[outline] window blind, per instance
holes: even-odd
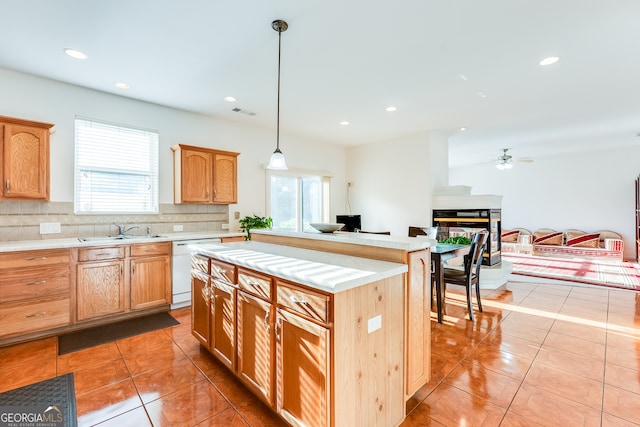
[[[158,213],[158,153],[159,137],[157,132],[111,124],[87,119],[75,118],[75,213]]]

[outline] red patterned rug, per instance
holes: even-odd
[[[566,259],[513,254],[503,254],[501,259],[513,262],[513,274],[543,278],[554,279],[635,290],[640,290],[640,264],[619,261],[615,262],[609,261],[601,262],[591,259]]]

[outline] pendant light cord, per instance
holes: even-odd
[[[282,31],[280,28],[278,31],[279,38],[278,49],[278,65],[277,88],[277,146],[276,151],[279,151],[279,142],[280,120],[280,76],[281,70],[280,72],[281,66],[281,37]]]

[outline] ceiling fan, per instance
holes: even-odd
[[[534,162],[532,158],[520,158],[514,159],[509,153],[508,155],[509,148],[503,148],[503,154],[497,158],[498,161],[496,165],[496,169],[505,170],[511,169],[513,166],[512,160],[513,161],[528,163]]]

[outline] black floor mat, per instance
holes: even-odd
[[[55,427],[77,427],[77,416],[73,372],[65,375],[53,378],[5,392],[0,393],[0,420],[10,416],[15,420],[16,413],[22,418],[20,422],[13,424],[18,426],[45,425]],[[23,422],[39,418],[32,417],[41,417],[42,422]]]
[[[159,329],[172,326],[179,324],[179,322],[167,312],[164,312],[155,314],[110,324],[92,328],[59,336],[58,339],[58,354],[61,355],[84,349],[129,337]]]

